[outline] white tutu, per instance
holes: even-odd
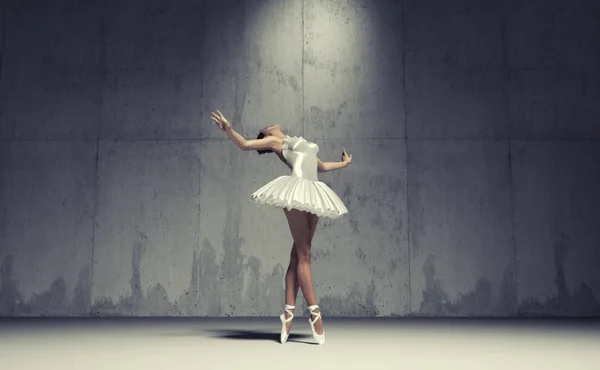
[[[258,204],[298,210],[309,212],[321,217],[337,218],[349,212],[341,199],[324,183],[317,180],[317,155],[319,148],[317,144],[308,142],[302,137],[285,137],[282,147],[282,154],[292,170],[292,174],[278,177],[257,190],[251,195],[251,199]]]
[[[251,199],[255,202],[265,205],[291,209],[296,209],[312,213],[320,217],[337,218],[349,212],[341,200],[325,183],[318,181],[312,181],[301,177],[285,175],[279,177],[265,185],[251,195]]]

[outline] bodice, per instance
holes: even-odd
[[[317,172],[318,167],[317,154],[319,150],[319,146],[316,144],[308,141],[302,137],[295,137],[286,136],[283,142],[282,149],[282,154],[288,163],[292,171],[292,175],[314,181],[318,181]]]

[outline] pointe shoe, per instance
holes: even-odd
[[[287,318],[286,319],[285,314],[280,315],[280,318],[282,325],[280,340],[282,344],[286,343],[287,340],[289,336],[289,334],[286,329],[286,324],[292,320],[294,316],[293,311],[292,311],[295,307],[296,306],[287,305],[286,303],[285,308],[285,312],[286,312],[291,316]]]
[[[322,321],[321,313],[319,312],[315,312],[315,310],[320,307],[317,305],[311,305],[313,306],[309,306],[311,317],[309,317],[309,321],[312,331],[313,337],[318,344],[321,345],[325,343],[325,332],[323,328],[323,334],[317,334],[314,327],[314,323],[316,323],[320,318]],[[316,316],[314,320],[312,320],[312,316]]]

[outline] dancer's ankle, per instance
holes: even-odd
[[[295,304],[290,304],[286,303],[285,307],[284,312],[285,317],[288,318],[292,316],[288,311],[294,312],[295,310]]]

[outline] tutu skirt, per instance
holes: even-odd
[[[305,178],[292,175],[285,175],[277,178],[268,183],[256,191],[251,196],[251,200],[259,204],[290,209],[295,209],[312,213],[320,217],[337,218],[349,212],[343,202],[332,189],[324,183],[319,181],[313,181]]]

